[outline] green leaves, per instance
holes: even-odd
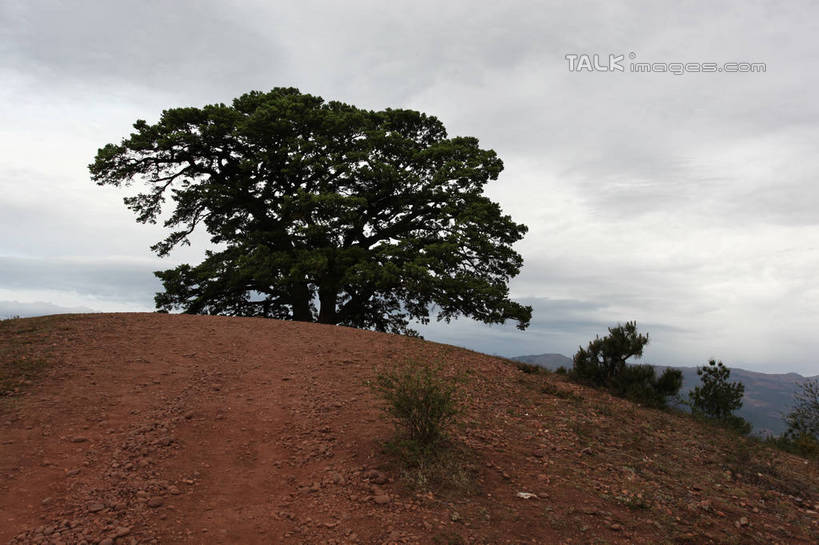
[[[233,104],[165,110],[156,125],[137,120],[130,138],[101,148],[90,168],[92,179],[101,185],[127,186],[140,181],[142,190],[124,200],[140,222],[162,222],[170,233],[151,248],[160,256],[168,255],[177,245],[189,243],[190,234],[204,228],[223,250],[196,266],[157,273],[167,291],[157,296],[158,309],[281,317],[404,332],[410,320],[427,321],[434,305],[439,319],[448,320],[461,314],[492,324],[514,319],[522,329],[528,325],[532,309],[509,300],[507,282],[519,273],[523,260],[512,247],[527,231],[482,194],[486,182],[497,179],[504,166],[493,150],[482,150],[476,137],[448,138],[443,124],[432,116],[409,110],[370,111],[304,94],[293,88],[278,88],[266,93],[253,91],[233,100]]]

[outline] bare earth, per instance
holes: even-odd
[[[646,409],[564,381],[560,376],[524,374],[508,361],[415,339],[331,326],[255,319],[153,314],[100,314],[10,320],[0,323],[0,356],[8,361],[46,361],[50,364],[38,378],[21,380],[11,395],[0,397],[0,543],[231,543],[305,543],[665,544],[750,543],[814,544],[819,542],[819,472],[816,464],[721,433],[684,417]],[[472,480],[470,490],[426,490],[411,486],[382,446],[394,430],[370,385],[378,367],[411,358],[444,360],[449,372],[464,374],[462,423],[451,435],[466,453],[464,467]]]

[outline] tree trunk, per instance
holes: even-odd
[[[323,285],[319,288],[319,296],[320,306],[318,322],[326,324],[335,324],[338,322],[336,305],[337,307],[338,290],[337,286],[333,284],[329,284]]]
[[[310,322],[314,321],[310,306],[310,292],[306,283],[301,283],[294,287],[292,297],[293,295],[293,320],[297,321]]]

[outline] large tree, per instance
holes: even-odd
[[[143,191],[124,199],[141,223],[161,221],[171,232],[151,249],[163,257],[179,244],[186,244],[198,225],[205,228],[215,246],[201,263],[156,272],[166,290],[156,296],[157,309],[198,313],[259,316],[405,332],[411,319],[426,323],[432,313],[445,321],[462,314],[490,324],[513,319],[522,330],[529,324],[532,309],[509,299],[508,281],[519,273],[523,258],[511,247],[528,231],[482,193],[486,183],[496,179],[504,166],[494,151],[481,149],[475,137],[448,137],[443,124],[434,117],[410,110],[371,111],[301,93],[294,88],[276,88],[269,92],[249,92],[231,103],[165,110],[155,125],[139,119],[128,139],[101,148],[89,169],[98,185],[126,186],[141,180]],[[171,210],[162,211],[168,198],[174,203]]]

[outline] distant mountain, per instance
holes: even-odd
[[[572,367],[572,359],[561,354],[553,353],[548,353],[546,354],[534,355],[518,356],[511,359],[526,363],[538,365],[554,371],[561,366],[568,368]]]
[[[753,434],[765,436],[770,434],[779,435],[787,428],[782,419],[784,414],[790,410],[793,396],[799,385],[806,380],[818,377],[804,377],[796,373],[774,374],[756,372],[731,367],[731,381],[741,381],[745,386],[743,406],[737,413],[753,424]],[[553,371],[562,366],[571,369],[572,359],[560,354],[548,353],[546,354],[518,356],[510,359],[543,366]],[[683,386],[680,391],[683,396],[701,382],[694,367],[668,366],[656,365],[657,368],[674,367],[681,370],[683,374]]]

